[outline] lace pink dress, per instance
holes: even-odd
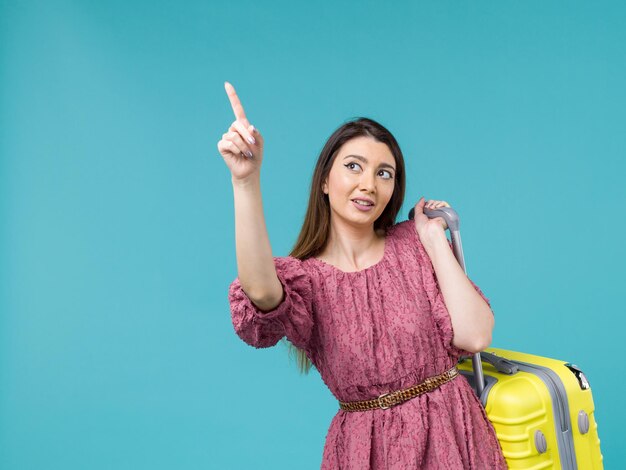
[[[390,227],[385,242],[384,257],[376,264],[358,272],[346,272],[313,257],[303,260],[292,257],[274,257],[277,273],[285,291],[285,299],[273,310],[265,314],[257,309],[242,289],[237,277],[229,287],[229,298],[234,329],[242,340],[257,348],[272,347],[284,336],[296,346],[305,350],[333,395],[340,401],[372,399],[385,392],[409,387],[456,365],[460,354],[471,355],[452,345],[453,332],[451,321],[440,290],[432,264],[420,241],[413,220],[407,220]],[[436,389],[391,408],[352,412],[338,409],[329,426],[323,451],[321,469],[506,469],[507,466],[493,428],[480,401],[466,379],[460,375]],[[472,282],[477,291],[489,303],[479,288]]]

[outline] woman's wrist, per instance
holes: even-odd
[[[233,177],[231,179],[233,187],[242,188],[247,188],[251,187],[256,188],[260,186],[260,177],[257,173],[244,178],[238,179]]]
[[[429,256],[433,250],[435,250],[439,246],[445,246],[449,249],[447,238],[444,231],[442,227],[434,227],[425,231],[424,235],[420,235],[420,239]]]

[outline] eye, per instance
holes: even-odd
[[[344,165],[344,166],[349,168],[351,169],[353,168],[350,168],[350,165],[356,165],[360,167],[360,165],[358,163],[354,162],[349,162],[349,163]]]
[[[382,178],[388,180],[393,179],[393,175],[390,171],[386,170],[380,170],[377,174],[386,173],[390,176],[388,176]],[[349,162],[344,165],[345,167],[351,169],[351,170],[355,168],[350,165],[355,165],[361,168],[361,164],[360,166],[357,162]]]

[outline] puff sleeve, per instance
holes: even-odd
[[[280,304],[271,311],[263,312],[253,303],[242,288],[238,276],[230,285],[228,295],[230,306],[232,322],[236,333],[246,343],[257,348],[266,348],[276,345],[279,340],[285,336],[295,346],[301,349],[308,350],[313,327],[312,302],[312,289],[311,278],[301,265],[301,259],[289,257],[274,257],[276,271],[284,291],[284,297]]]

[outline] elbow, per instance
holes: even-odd
[[[474,354],[478,353],[488,348],[491,343],[491,336],[487,337],[483,337],[478,340],[473,340],[461,343],[453,340],[452,345],[458,348],[468,352]]]
[[[484,339],[480,341],[472,343],[472,347],[461,347],[461,350],[462,349],[473,354],[476,354],[481,352],[488,348],[491,343],[491,339],[489,338],[488,340]]]
[[[481,341],[476,344],[473,352],[476,353],[483,351],[488,348],[491,345],[492,339],[490,334],[489,336],[485,338]]]
[[[493,329],[495,325],[495,318],[491,310],[489,308],[489,320],[490,318],[488,330],[484,336],[481,339],[475,346],[476,352],[484,351],[486,349],[491,345],[492,341],[492,335]]]
[[[244,287],[243,290],[254,305],[262,311],[267,312],[275,309],[285,300],[286,292],[277,276],[275,281],[272,285],[272,291],[250,289],[249,294]]]
[[[278,297],[275,297],[272,295],[259,296],[256,300],[251,298],[252,303],[258,308],[261,312],[266,313],[270,312],[276,309],[281,304],[285,301],[286,292],[281,287],[281,291]]]

